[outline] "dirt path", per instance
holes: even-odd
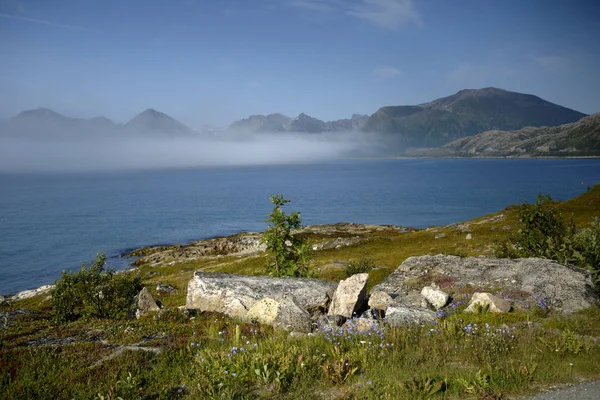
[[[595,400],[600,399],[600,381],[594,381],[561,388],[540,393],[532,397],[526,398],[522,400]]]

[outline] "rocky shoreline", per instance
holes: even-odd
[[[154,265],[186,261],[192,261],[202,257],[243,256],[249,256],[259,254],[265,250],[264,245],[259,244],[263,232],[241,232],[227,236],[197,240],[186,244],[175,244],[148,246],[137,249],[121,254],[120,257],[135,258],[128,268],[118,272],[135,270],[139,265],[146,264]],[[382,234],[391,232],[400,233],[417,231],[418,229],[392,225],[377,225],[343,222],[334,224],[311,225],[303,227],[295,233],[318,239],[313,245],[313,251],[343,247],[358,243],[366,239],[366,235],[372,235],[378,232]],[[0,304],[11,301],[21,300],[48,293],[54,288],[54,284],[48,284],[39,287],[20,291],[15,294],[0,295]]]

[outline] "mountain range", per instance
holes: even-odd
[[[371,141],[380,141],[388,154],[396,154],[414,149],[440,147],[455,140],[486,132],[485,138],[506,136],[510,134],[496,133],[492,135],[489,131],[509,131],[513,134],[518,131],[519,135],[539,133],[531,128],[521,132],[521,128],[530,127],[556,126],[573,123],[587,115],[552,103],[530,94],[524,94],[491,87],[480,89],[464,89],[450,96],[417,105],[384,106],[370,116],[355,114],[350,118],[326,122],[303,113],[294,118],[281,114],[253,115],[233,123],[226,129],[220,130],[205,126],[195,130],[159,111],[149,108],[124,124],[117,124],[104,117],[86,119],[66,117],[46,108],[24,111],[12,118],[0,122],[0,136],[32,137],[53,139],[57,138],[114,137],[133,134],[162,137],[221,137],[238,138],[247,134],[276,133],[290,132],[312,134],[331,132],[360,132]],[[559,145],[568,141],[556,139]],[[463,141],[461,146],[475,142]],[[476,148],[475,153],[482,151],[480,146]],[[560,132],[574,132],[567,128]]]
[[[438,148],[414,151],[413,155],[437,157],[525,157],[600,156],[600,112],[589,116],[585,117],[576,122],[552,127],[526,127],[519,130],[509,131],[503,131],[493,130],[456,140]]]
[[[353,131],[358,131],[364,126],[368,119],[368,115],[364,115],[354,114],[351,118],[325,122],[301,112],[296,118],[291,118],[282,114],[277,113],[266,115],[251,115],[250,117],[234,122],[229,128],[230,130],[257,133],[289,132],[308,133],[338,132]]]
[[[45,108],[39,108],[34,110],[23,111],[16,116],[0,123],[0,134],[6,136],[29,137],[51,139],[78,139],[96,136],[105,137],[111,137],[129,134],[141,134],[147,136],[162,136],[173,137],[203,135],[209,133],[208,129],[194,130],[171,117],[153,109],[148,109],[138,115],[125,124],[117,124],[105,117],[98,117],[90,119],[74,118],[67,117]]]

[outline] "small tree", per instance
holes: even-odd
[[[302,238],[292,233],[292,230],[301,227],[301,220],[299,212],[293,212],[288,216],[281,208],[291,200],[284,199],[282,194],[270,195],[270,200],[274,206],[273,210],[266,221],[268,224],[268,230],[263,234],[262,242],[266,244],[273,257],[267,264],[267,272],[272,276],[283,276],[304,277],[309,276],[308,265],[310,261],[310,251],[308,243]]]

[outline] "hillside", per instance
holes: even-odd
[[[529,126],[553,126],[573,122],[585,116],[585,114],[551,103],[533,95],[517,93],[495,88],[485,88],[483,89],[465,89],[451,96],[418,105],[382,107],[368,119],[362,130],[366,132],[394,135],[398,145],[406,148],[425,147],[437,147],[456,139],[490,130],[514,130]]]
[[[576,156],[600,156],[600,112],[575,122],[554,127],[528,127],[513,131],[504,131],[492,130],[471,137],[467,137],[456,140],[440,148],[423,151],[421,155],[427,155],[439,157],[513,157]]]

